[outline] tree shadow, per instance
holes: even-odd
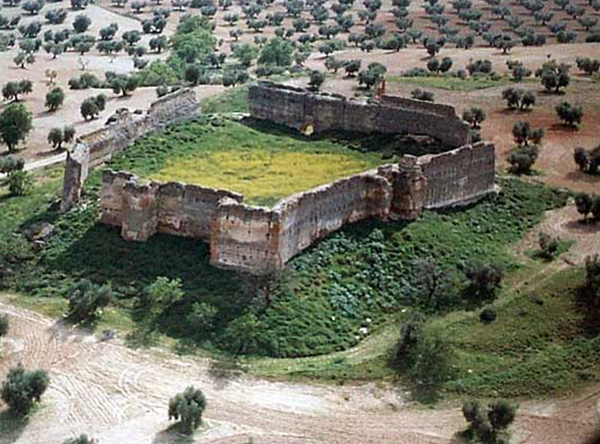
[[[0,444],[10,444],[16,442],[23,432],[28,423],[28,418],[14,415],[8,410],[4,410],[0,415]]]
[[[195,441],[193,435],[186,435],[180,432],[179,421],[178,423],[172,424],[165,429],[157,433],[154,438],[151,444],[190,444]]]

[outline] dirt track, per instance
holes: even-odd
[[[346,387],[316,386],[262,381],[243,377],[225,379],[213,377],[207,360],[180,359],[163,352],[139,352],[126,348],[117,341],[103,342],[64,327],[40,315],[0,302],[0,312],[9,313],[11,332],[2,345],[8,356],[0,362],[0,374],[2,380],[8,368],[22,361],[27,368],[45,368],[50,372],[52,383],[43,400],[43,406],[24,429],[10,430],[7,436],[0,436],[0,444],[60,443],[67,437],[86,432],[98,438],[101,444],[165,444],[179,441],[178,437],[167,431],[166,405],[169,397],[191,384],[201,387],[210,402],[205,416],[207,429],[196,436],[196,442],[225,443],[246,443],[251,436],[255,443],[431,443],[452,442],[454,432],[465,426],[459,408],[430,411],[418,411],[407,407],[402,390],[384,391],[371,385]],[[522,404],[516,425],[515,443],[581,443],[590,432],[600,427],[599,401],[600,388],[596,388],[576,400],[539,402]]]

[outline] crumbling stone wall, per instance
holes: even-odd
[[[204,239],[211,243],[211,263],[218,267],[234,269],[258,274],[275,272],[282,269],[289,260],[321,238],[351,223],[373,217],[385,220],[389,218],[416,219],[426,208],[438,208],[469,203],[494,190],[494,146],[488,143],[477,143],[442,154],[417,157],[407,155],[397,164],[387,165],[291,196],[282,200],[272,208],[255,207],[243,204],[243,196],[224,190],[218,190],[174,182],[164,183],[142,180],[130,173],[107,171],[103,173],[100,219],[102,223],[121,227],[122,238],[143,242],[157,232]]]
[[[313,93],[303,89],[265,82],[260,82],[251,86],[249,91],[250,113],[252,117],[268,120],[303,131],[310,124],[316,132],[329,130],[385,133],[400,134],[405,133],[430,136],[451,147],[459,147],[470,142],[469,125],[457,116],[452,106],[384,95],[380,101],[364,101],[348,99],[338,95]]]
[[[194,91],[190,89],[182,89],[163,97],[152,103],[145,115],[138,116],[125,109],[118,112],[114,117],[115,121],[100,129],[79,137],[73,151],[68,153],[63,184],[63,198],[61,204],[61,210],[66,211],[80,199],[82,187],[90,170],[102,164],[116,153],[127,148],[138,138],[151,132],[159,130],[170,124],[193,117],[198,112],[199,104]]]
[[[434,156],[430,155],[422,156],[418,159],[418,165],[427,180],[427,193],[423,207],[428,209],[467,204],[494,190],[495,150],[493,143],[480,142],[474,145],[468,145],[462,148],[439,154]]]
[[[274,209],[282,215],[279,236],[281,242],[279,249],[282,264],[313,244],[316,240],[336,231],[347,224],[368,218],[375,217],[384,220],[388,218],[393,191],[390,182],[378,174],[377,169],[331,183],[306,192],[297,194],[281,201]]]
[[[257,274],[265,274],[282,269],[285,263],[282,259],[280,252],[282,245],[281,232],[282,216],[280,212],[272,209],[249,206],[231,199],[224,199],[220,204],[213,218],[210,242],[212,264],[219,267],[244,271]]]
[[[213,218],[220,201],[225,198],[235,202],[242,202],[244,196],[225,190],[218,190],[174,182],[164,183],[144,180],[130,173],[105,170],[102,176],[102,183],[100,213],[100,222],[109,225],[121,227],[122,237],[128,240],[144,241],[156,233],[164,233],[187,237],[193,237],[210,240]]]

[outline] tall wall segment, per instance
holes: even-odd
[[[424,210],[468,204],[494,190],[494,145],[489,143],[464,144],[468,139],[468,126],[458,119],[452,107],[387,96],[376,103],[362,102],[263,83],[250,87],[251,114],[257,118],[264,118],[303,130],[310,123],[316,130],[337,129],[372,132],[415,132],[429,135],[458,148],[438,155],[405,156],[401,161],[348,177],[281,200],[273,208],[255,207],[245,204],[242,195],[228,191],[175,182],[163,183],[145,180],[126,172],[103,171],[99,221],[120,228],[123,239],[146,242],[155,232],[202,239],[210,243],[212,265],[258,274],[280,271],[290,259],[320,239],[348,224],[368,218],[391,219],[416,219]],[[66,209],[79,199],[81,188],[90,168],[100,164],[142,135],[196,114],[198,107],[193,91],[184,90],[155,102],[145,116],[138,118],[123,112],[115,123],[80,139],[67,160],[62,205]]]
[[[61,210],[66,211],[80,199],[83,184],[90,170],[104,163],[114,154],[128,147],[136,140],[144,135],[161,129],[173,123],[194,117],[200,108],[194,91],[190,89],[182,89],[163,97],[154,102],[143,116],[136,116],[125,110],[117,113],[116,121],[100,129],[87,134],[78,139],[74,148],[68,155],[65,167],[65,173],[63,185],[63,195],[61,205]]]
[[[430,136],[451,147],[459,147],[470,142],[469,125],[457,116],[452,106],[384,95],[380,101],[369,101],[348,99],[339,95],[311,93],[303,89],[263,82],[251,86],[249,92],[250,113],[252,117],[273,121],[302,131],[310,124],[316,132],[331,130],[374,133],[411,134]]]

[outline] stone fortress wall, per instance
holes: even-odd
[[[125,149],[140,137],[151,132],[161,129],[173,123],[194,117],[198,113],[199,105],[194,91],[190,89],[182,89],[165,96],[153,102],[145,114],[140,116],[131,113],[126,110],[117,113],[115,121],[102,128],[78,138],[75,147],[68,155],[65,167],[65,172],[61,210],[66,211],[80,199],[82,187],[91,169],[105,163],[113,154]]]
[[[174,182],[164,183],[145,180],[126,172],[104,171],[102,179],[101,206],[101,223],[121,227],[121,236],[126,240],[145,241],[156,232],[203,239],[210,243],[212,265],[258,274],[278,272],[293,257],[321,238],[351,223],[371,217],[382,219],[415,219],[425,210],[466,204],[494,191],[494,144],[482,142],[473,145],[463,144],[468,138],[468,125],[458,122],[453,107],[385,96],[379,104],[343,100],[334,96],[316,95],[303,90],[261,83],[250,88],[251,116],[258,118],[267,118],[294,128],[304,129],[309,122],[315,130],[336,129],[333,122],[338,111],[357,119],[351,130],[378,131],[378,124],[384,125],[383,132],[410,132],[416,123],[435,122],[445,130],[426,127],[420,128],[419,134],[427,134],[459,148],[438,155],[406,156],[399,162],[351,176],[283,199],[271,208],[255,207],[245,204],[242,195],[233,192]],[[136,135],[137,128],[141,128],[140,135],[174,121],[192,116],[198,108],[187,91],[163,101],[162,120],[152,121],[152,108],[143,119],[145,123],[128,125],[126,119],[107,127],[103,137],[94,136],[94,143],[79,143],[69,160],[72,165],[65,171],[65,188],[71,174],[78,185],[87,174],[87,169],[130,144],[127,134]],[[363,107],[369,122],[362,122],[361,115],[354,107]],[[84,162],[76,160],[79,146],[84,146]],[[407,125],[392,120],[411,116]],[[304,118],[299,112],[308,109]],[[186,106],[177,106],[180,100]]]
[[[310,125],[317,132],[332,130],[368,133],[379,133],[427,135],[436,139],[451,147],[459,147],[470,142],[470,126],[457,116],[452,106],[384,95],[379,101],[355,100],[336,95],[307,93],[307,90],[265,82],[260,82],[250,87],[249,94],[250,111],[252,116],[282,124],[303,131]]]

